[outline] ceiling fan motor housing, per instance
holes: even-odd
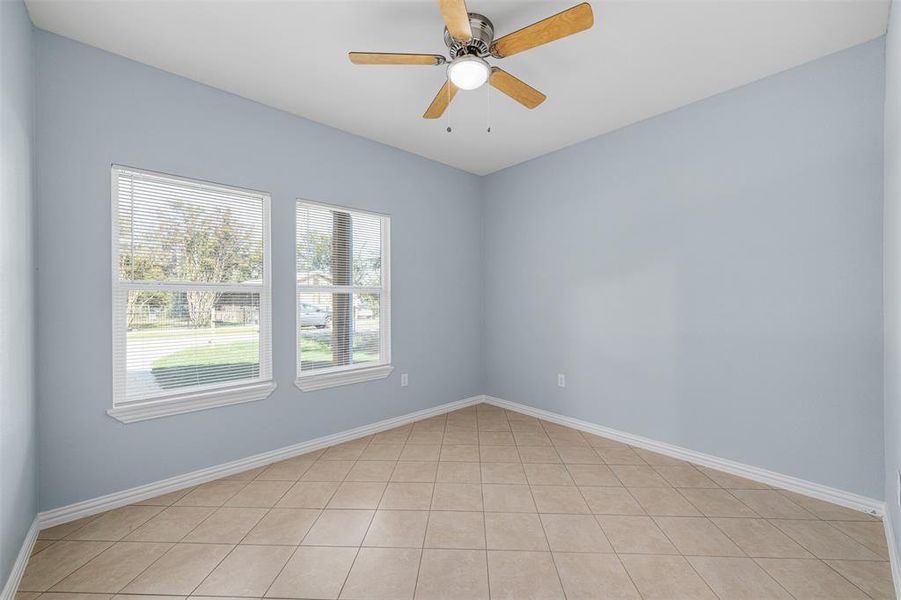
[[[476,13],[468,13],[472,32],[472,39],[467,42],[463,43],[458,42],[452,38],[446,27],[444,30],[444,40],[449,49],[451,59],[464,55],[475,55],[483,58],[490,55],[490,48],[494,38],[494,27],[491,21],[483,15]]]

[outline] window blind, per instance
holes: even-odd
[[[162,400],[199,392],[271,381],[271,311],[268,260],[269,196],[262,193],[116,166],[113,170],[114,405]]]
[[[303,201],[298,201],[296,212],[297,332],[297,374],[299,378],[318,374],[345,371],[389,363],[389,297],[387,249],[389,226],[389,217]]]

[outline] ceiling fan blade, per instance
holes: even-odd
[[[436,119],[442,116],[450,102],[456,94],[459,89],[448,79],[441,88],[424,114],[422,118],[431,119]]]
[[[442,55],[426,54],[388,53],[377,53],[351,52],[348,55],[351,62],[360,65],[439,65],[445,63],[445,59]]]
[[[507,95],[529,109],[533,109],[542,103],[547,97],[542,93],[503,70],[497,67],[493,67],[490,79],[490,84],[495,88]]]
[[[448,31],[453,39],[459,42],[464,43],[472,39],[472,33],[469,16],[464,0],[438,0],[441,13]]]
[[[491,45],[491,53],[498,58],[510,56],[588,29],[593,25],[593,13],[590,5],[586,2],[575,6],[562,12],[521,29],[498,39]]]

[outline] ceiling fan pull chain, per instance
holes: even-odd
[[[451,86],[449,82],[447,86],[446,85],[448,99],[446,112],[447,118],[447,126],[446,130],[449,134],[452,132],[451,121],[451,110],[450,103],[452,98],[451,93]]]
[[[491,85],[486,86],[487,90],[487,133],[491,133]]]

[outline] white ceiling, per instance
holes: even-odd
[[[444,67],[404,66],[353,66],[346,57],[348,50],[444,53],[443,25],[435,0],[385,1],[348,1],[52,0],[27,0],[35,26],[290,112],[475,173],[487,174],[883,35],[887,24],[888,0],[719,0],[697,1],[592,0],[596,26],[585,32],[495,63],[548,95],[546,102],[531,112],[492,89],[490,101],[491,133],[486,133],[488,87],[458,94],[449,113],[454,132],[446,133],[447,120],[427,121],[420,117],[445,79]],[[494,22],[498,37],[564,9],[578,1],[468,0],[468,10],[485,14]]]

